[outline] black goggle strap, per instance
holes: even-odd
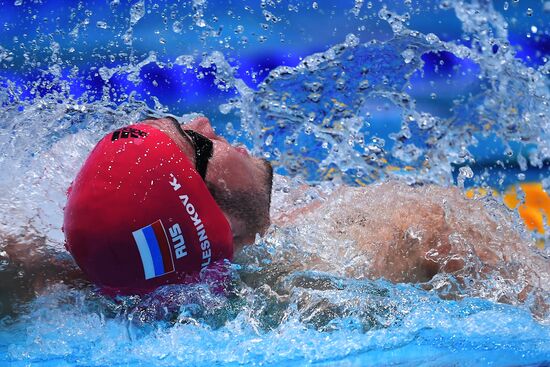
[[[192,130],[183,130],[189,136],[193,143],[195,150],[195,166],[198,173],[199,173],[203,180],[205,180],[208,161],[212,156],[213,150],[213,144],[211,140],[200,134]]]

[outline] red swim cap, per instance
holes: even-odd
[[[66,238],[66,247],[88,278],[108,292],[126,294],[147,292],[161,285],[187,282],[203,268],[216,261],[223,259],[233,259],[233,238],[229,223],[190,161],[173,140],[157,128],[144,124],[137,124],[114,131],[103,138],[91,153],[73,183],[68,195],[68,201],[64,211],[64,230]]]

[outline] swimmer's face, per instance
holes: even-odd
[[[187,124],[180,125],[182,129],[192,130],[211,140],[213,144],[213,156],[208,160],[205,181],[214,198],[227,217],[231,225],[234,237],[235,250],[239,250],[243,245],[253,243],[256,233],[263,234],[269,225],[269,213],[272,178],[272,168],[268,161],[250,156],[246,148],[229,144],[226,140],[215,133],[208,119],[204,117],[200,117]],[[144,122],[163,130],[178,145],[195,165],[195,153],[193,145],[189,138],[180,131],[171,119],[157,119]]]

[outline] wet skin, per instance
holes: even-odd
[[[182,124],[180,129],[175,126],[174,121],[168,118],[147,120],[143,122],[159,129],[168,135],[190,159],[195,164],[195,151],[189,138],[183,134],[181,130],[192,130],[210,139],[213,143],[213,154],[208,163],[205,180],[209,188],[214,188],[230,201],[235,201],[235,208],[222,208],[230,224],[234,237],[234,245],[236,251],[240,250],[244,245],[253,243],[258,232],[262,236],[270,224],[269,211],[271,192],[272,168],[268,161],[251,156],[244,146],[232,145],[224,138],[216,134],[207,118],[199,117],[186,124]],[[242,216],[238,212],[238,206],[246,206]],[[246,218],[246,211],[255,213],[253,218]],[[251,202],[254,207],[246,208]],[[258,213],[257,208],[263,208]]]
[[[313,227],[317,233],[307,232],[302,242],[299,238],[286,239],[302,246],[308,246],[317,240],[328,247],[333,243],[353,242],[352,254],[354,258],[367,260],[357,263],[335,264],[340,257],[338,247],[331,247],[333,261],[324,264],[322,259],[305,263],[302,258],[295,259],[296,267],[338,273],[355,278],[384,278],[394,282],[427,282],[438,274],[452,274],[458,281],[470,279],[478,280],[467,294],[484,297],[484,279],[493,274],[498,274],[507,282],[517,285],[518,293],[503,295],[497,300],[511,303],[522,302],[532,289],[538,290],[540,296],[534,305],[533,314],[542,316],[548,312],[548,307],[543,298],[547,295],[550,275],[550,262],[531,251],[505,214],[498,220],[478,202],[466,200],[460,190],[431,186],[416,188],[392,182],[368,186],[364,188],[340,187],[328,196],[309,205],[276,215],[273,220],[278,226]],[[205,181],[211,186],[230,196],[234,193],[245,193],[247,200],[236,201],[235,206],[263,207],[259,215],[254,215],[252,224],[231,210],[224,211],[233,231],[236,253],[245,245],[253,243],[257,233],[264,234],[270,223],[269,210],[271,179],[271,167],[262,160],[251,156],[243,147],[233,146],[215,133],[207,118],[200,117],[180,127],[198,132],[213,141],[213,155],[209,161]],[[51,283],[60,283],[60,276],[48,276],[55,273],[68,280],[81,278],[74,266],[47,260],[41,245],[45,239],[12,239],[5,239],[3,248],[13,264],[24,272],[22,278],[35,280],[16,286],[23,293],[33,294]],[[166,132],[194,164],[195,155],[193,144],[179,130],[169,118],[144,121]],[[10,281],[11,292],[17,293]],[[26,298],[18,293],[17,299]],[[293,195],[300,196],[300,190]]]

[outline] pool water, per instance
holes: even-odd
[[[17,0],[3,4],[0,41],[0,290],[0,365],[87,365],[316,365],[550,366],[550,315],[531,313],[532,300],[512,305],[496,302],[498,293],[509,291],[497,278],[484,296],[467,290],[451,300],[423,284],[393,284],[383,279],[371,280],[345,275],[343,258],[332,267],[310,269],[301,265],[313,256],[322,256],[332,242],[316,233],[320,223],[310,221],[298,232],[275,226],[232,263],[208,270],[201,284],[162,287],[149,296],[108,298],[83,279],[63,245],[62,216],[66,189],[97,140],[108,132],[152,114],[172,114],[184,122],[199,113],[209,116],[218,133],[270,160],[276,171],[272,211],[275,216],[314,199],[317,191],[331,192],[340,185],[367,186],[391,178],[414,185],[429,183],[486,193],[477,199],[490,210],[512,216],[515,229],[532,242],[531,251],[548,263],[548,194],[550,190],[550,109],[547,1],[341,1],[181,1],[83,2],[75,4],[60,2],[36,3]],[[230,273],[225,294],[211,281],[219,271]],[[297,202],[289,197],[305,183],[316,186]],[[24,263],[13,258],[13,242],[21,244],[17,248]],[[520,215],[535,221],[525,227]],[[297,236],[309,246],[297,246]],[[506,192],[517,186],[513,199]],[[547,265],[534,270],[548,273]]]

